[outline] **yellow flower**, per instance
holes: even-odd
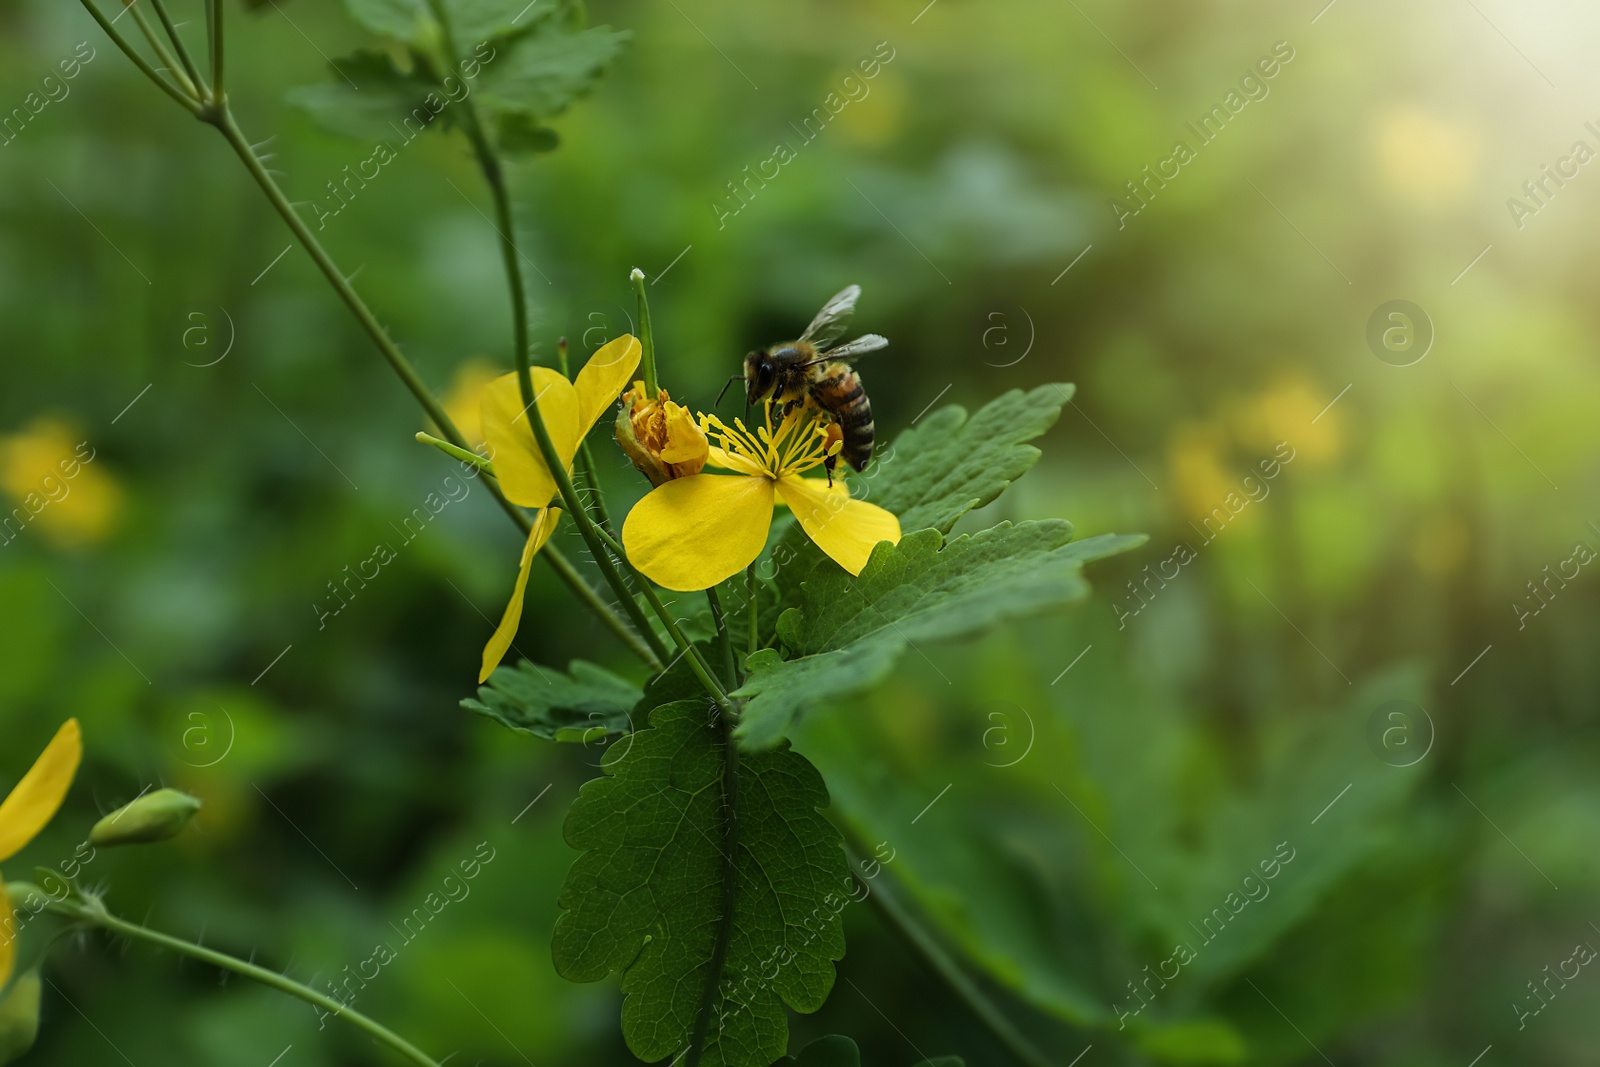
[[[671,401],[666,389],[660,389],[656,398],[648,398],[643,381],[635,381],[632,388],[625,394],[615,422],[615,438],[637,470],[646,475],[654,486],[658,486],[669,480],[699,473],[706,463],[709,448],[707,437],[688,409]]]
[[[66,722],[30,770],[0,805],[0,862],[9,859],[27,845],[48,823],[61,805],[81,759],[81,734],[78,722],[74,719]],[[16,928],[9,900],[0,881],[0,988],[9,981],[14,965]]]
[[[899,542],[901,531],[897,517],[880,507],[851,498],[842,480],[830,486],[822,479],[800,477],[839,451],[838,434],[830,434],[831,421],[805,409],[792,412],[772,430],[772,401],[765,402],[765,425],[752,432],[737,418],[732,429],[713,416],[701,415],[701,426],[720,443],[708,449],[708,462],[736,475],[697,474],[669,481],[655,488],[632,509],[623,526],[623,541],[629,560],[654,583],[677,591],[706,589],[738,573],[755,560],[765,546],[774,507],[780,503],[790,506],[807,535],[827,554],[852,574],[859,574],[878,541]]]
[[[481,425],[481,397],[484,389],[497,375],[490,364],[480,358],[472,358],[459,365],[441,402],[443,407],[471,449],[475,449],[485,441]]]
[[[484,387],[481,402],[482,429],[501,488],[510,501],[539,511],[522,554],[515,586],[500,624],[484,649],[480,681],[485,681],[502,659],[517,631],[532,560],[553,533],[561,511],[550,505],[557,493],[556,481],[538,449],[521,395],[517,373],[500,376]],[[551,368],[532,367],[531,380],[537,406],[557,455],[569,475],[580,444],[598,419],[626,388],[640,360],[641,346],[635,337],[626,334],[597,349],[572,382]]]
[[[0,518],[0,543],[8,542],[35,521],[41,535],[65,548],[98,542],[110,532],[123,505],[121,488],[96,461],[96,451],[70,424],[42,417],[21,432],[0,439],[0,484],[17,504]]]

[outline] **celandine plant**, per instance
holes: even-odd
[[[576,0],[346,0],[350,14],[380,40],[340,64],[363,75],[360,93],[337,83],[301,92],[296,99],[333,127],[357,133],[368,120],[464,133],[493,198],[512,307],[511,372],[484,387],[480,407],[488,456],[476,454],[253,151],[228,104],[222,0],[206,0],[206,73],[192,58],[162,0],[148,0],[164,37],[135,2],[126,8],[153,61],[89,0],[81,0],[114,44],[175,102],[218,131],[443,435],[417,435],[479,470],[525,538],[504,616],[485,646],[477,698],[463,704],[516,730],[558,743],[623,737],[568,812],[565,837],[580,854],[565,881],[552,946],[557,971],[575,982],[621,975],[623,1038],[642,1061],[760,1067],[782,1060],[814,1067],[860,1064],[849,1038],[826,1037],[787,1061],[787,1010],[812,1013],[824,1004],[845,949],[840,910],[882,872],[878,859],[851,867],[819,772],[787,743],[799,716],[883,681],[912,641],[959,637],[1086,597],[1083,564],[1138,544],[1138,537],[1103,536],[1075,542],[1065,520],[1008,523],[954,537],[957,520],[994,499],[1039,458],[1030,442],[1054,423],[1072,388],[1056,384],[1002,395],[972,416],[951,405],[896,438],[891,459],[870,472],[874,500],[860,499],[861,479],[843,476],[841,423],[819,405],[771,397],[732,422],[676,404],[663,384],[640,272],[633,273],[641,334],[608,340],[577,371],[530,365],[527,309],[504,162],[556,146],[545,122],[589,89],[624,44],[624,34],[585,26]],[[543,559],[639,661],[631,673],[574,661],[567,670],[501,664],[521,620],[524,591],[535,559]],[[359,1011],[273,972],[114,918],[99,896],[57,877],[58,886],[10,885],[24,908],[145,940],[269,984],[367,1032],[413,1063],[437,1066],[429,1056]],[[0,811],[0,847],[25,841],[53,813],[78,761],[75,724]],[[1020,1063],[1049,1063],[904,912],[894,919]],[[589,435],[609,413],[612,437],[652,488],[617,525],[595,478]],[[183,796],[152,794],[95,831],[93,844],[155,841],[181,828],[195,807]],[[577,528],[618,607],[614,609],[549,539],[563,518]],[[14,980],[0,1005],[37,1027],[37,985]],[[680,623],[657,589],[705,593],[704,615]],[[0,952],[0,982],[12,971],[10,941]],[[5,1056],[33,1040],[25,1026]]]

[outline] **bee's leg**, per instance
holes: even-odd
[[[833,484],[833,474],[837,461],[837,456],[828,456],[824,461],[824,465],[827,476],[827,480],[828,488],[831,488]]]

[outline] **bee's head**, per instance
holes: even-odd
[[[758,350],[748,354],[745,360],[745,372],[744,376],[747,389],[747,407],[752,406],[772,391],[776,382],[776,366],[769,352]]]

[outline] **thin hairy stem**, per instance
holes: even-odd
[[[653,400],[657,398],[659,389],[652,320],[645,292],[645,275],[635,267],[630,274],[630,281],[635,291],[638,314],[642,354],[643,378],[647,397]]]
[[[184,70],[196,89],[199,97],[204,100],[209,94],[205,83],[196,65],[191,58],[162,0],[150,0],[170,39]]]
[[[712,586],[705,590],[715,626],[718,641],[723,654],[727,688],[731,689],[737,688],[739,682],[731,636],[728,629],[727,618],[716,587]]]
[[[587,439],[580,444],[578,462],[584,483],[588,487],[597,522],[601,529],[615,538],[615,534],[596,473],[596,466]]]
[[[257,157],[226,105],[216,108],[207,119],[218,128],[267,197],[398,376],[449,442],[465,450],[467,443],[447,413],[305,223]],[[659,639],[643,624],[642,613],[636,621],[649,639],[648,643],[603,601],[556,548],[548,543],[540,554],[572,590],[652,670],[660,670],[663,660]],[[526,536],[532,526],[528,515],[506,499],[498,484],[491,483],[489,489]],[[629,596],[624,601],[638,610]]]
[[[213,98],[219,101],[225,97],[224,78],[225,67],[224,28],[224,20],[221,0],[207,0],[207,10],[209,14],[210,48]]]
[[[651,583],[641,579],[641,590],[652,609],[660,619],[680,651],[679,655],[687,658],[691,669],[707,692],[727,717],[737,722],[738,708],[715,677],[713,670],[699,649],[684,635]],[[623,556],[625,548],[608,533],[602,530],[600,535],[610,549],[619,556]]]
[[[92,0],[81,0],[82,4],[106,34],[133,63],[153,82],[180,104],[192,113],[198,113],[201,109],[201,104],[181,87],[166,79],[140,54],[129,43],[101,13]],[[136,6],[134,10],[135,19],[145,28],[146,34],[154,39]]]
[[[337,1000],[276,972],[170,935],[113,916],[96,900],[85,902],[67,901],[51,903],[51,910],[118,935],[152,944],[238,974],[305,1001],[335,1017],[343,1019],[421,1067],[440,1067],[438,1062],[376,1021]]]

